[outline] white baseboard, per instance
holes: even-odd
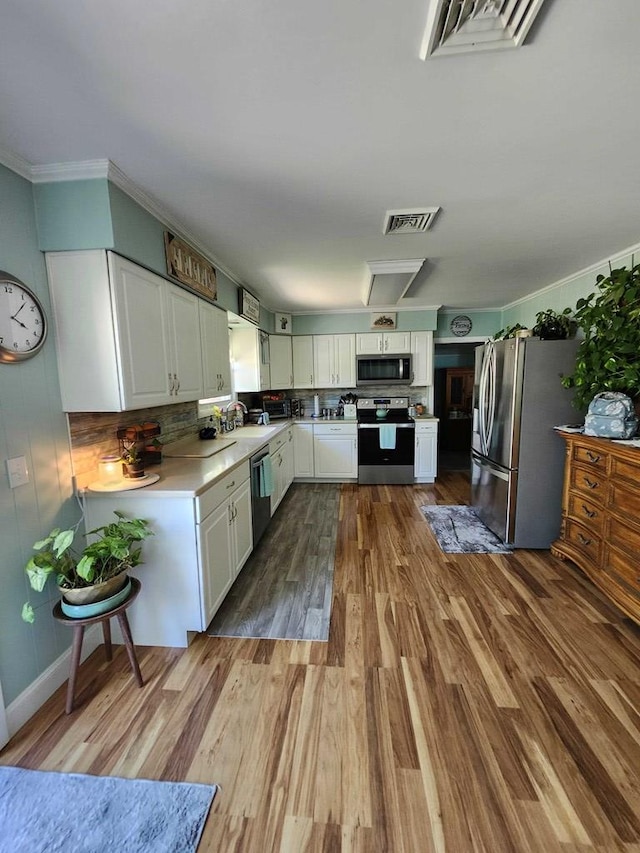
[[[47,700],[69,677],[71,646],[54,662],[7,707],[6,712],[9,735],[11,737],[31,718]],[[83,661],[104,641],[100,625],[93,625],[84,635],[81,660]]]

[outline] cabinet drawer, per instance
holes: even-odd
[[[269,442],[269,449],[270,455],[274,453],[282,447],[289,441],[292,440],[291,435],[291,427],[290,429],[285,430],[279,434]]]
[[[415,421],[415,430],[416,434],[437,434],[438,430],[438,421],[429,422],[425,422]]]
[[[613,457],[611,463],[611,468],[610,475],[613,480],[614,477],[616,481],[623,480],[632,484],[636,490],[640,476],[640,455],[636,463],[629,460]]]
[[[637,485],[634,487],[626,483],[611,479],[610,482],[608,506],[610,511],[624,517],[640,520],[640,492]],[[637,473],[638,478],[640,481],[640,469]]]
[[[592,470],[584,468],[580,466],[572,466],[570,473],[570,488],[590,496],[591,499],[604,505],[606,496],[606,491],[607,481],[604,473],[596,469]]]
[[[640,571],[637,560],[633,557],[631,558],[613,548],[608,548],[605,558],[604,565],[604,570],[607,575],[614,574],[621,578],[625,583],[640,600]]]
[[[216,482],[196,499],[196,521],[199,523],[228,498],[231,493],[249,478],[249,462],[247,461],[235,468]]]
[[[573,461],[599,470],[606,473],[607,466],[608,454],[600,449],[596,449],[576,443],[573,447],[572,456]]]
[[[587,498],[584,494],[577,492],[571,492],[569,495],[567,514],[571,517],[583,523],[593,532],[600,534],[602,530],[604,515],[602,507]]]
[[[344,423],[328,422],[326,423],[317,423],[313,425],[314,435],[332,435],[341,434],[345,436],[351,436],[355,437],[357,434],[357,424],[353,423]]]
[[[564,538],[566,542],[570,543],[582,553],[592,564],[599,566],[600,561],[601,541],[599,536],[587,528],[577,523],[571,519],[567,519],[565,525]]]

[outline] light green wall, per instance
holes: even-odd
[[[107,179],[93,179],[33,185],[33,195],[35,200],[39,246],[44,251],[79,250],[97,248],[114,248],[114,242],[109,205],[109,191]]]
[[[503,326],[519,323],[526,327],[532,327],[535,323],[536,314],[549,308],[560,311],[567,307],[575,309],[578,298],[587,296],[596,290],[596,278],[598,274],[609,275],[609,260],[605,260],[601,263],[580,271],[560,281],[531,294],[525,299],[505,308],[503,312]],[[640,245],[628,249],[621,253],[612,255],[610,261],[614,268],[622,266],[631,267],[633,254],[637,262],[640,255]]]
[[[295,315],[292,318],[292,331],[293,335],[313,334],[362,333],[371,331],[371,317],[373,312]],[[396,318],[396,330],[401,331],[435,330],[437,322],[437,310],[422,310],[420,311],[398,311]]]
[[[79,511],[71,487],[71,461],[65,417],[61,405],[53,336],[51,329],[43,351],[23,364],[0,364],[0,457],[3,462],[0,473],[0,675],[6,704],[10,703],[43,672],[69,645],[70,633],[51,618],[52,598],[58,598],[54,591],[40,594],[30,591],[23,568],[32,552],[31,545],[55,526],[68,527],[78,521]],[[0,165],[0,268],[16,276],[30,286],[41,299],[50,318],[51,314],[44,260],[38,246],[32,187],[29,182]],[[25,455],[29,472],[29,483],[10,490],[4,459]],[[37,612],[35,625],[31,626],[22,622],[20,614],[23,603],[29,597]]]

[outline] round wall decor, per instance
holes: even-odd
[[[35,355],[43,346],[47,332],[46,316],[42,305],[35,293],[21,281],[5,271],[0,270],[0,362],[13,363],[23,361]]]
[[[458,315],[452,319],[450,325],[450,329],[453,335],[460,337],[468,335],[472,328],[472,320],[466,315]]]

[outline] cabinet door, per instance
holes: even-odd
[[[258,331],[258,354],[259,368],[259,390],[268,390],[271,386],[270,361],[270,355],[269,336],[266,332]]]
[[[164,279],[132,263],[110,253],[109,258],[116,330],[122,404],[122,409],[136,409],[176,402],[172,392],[174,386],[169,311],[166,295],[168,284]]]
[[[313,335],[314,364],[314,379],[315,387],[322,388],[335,386],[335,344],[333,335]]]
[[[314,437],[314,460],[316,477],[347,478],[357,478],[357,438],[345,435],[323,435]]]
[[[269,335],[271,387],[275,390],[288,389],[293,387],[292,352],[291,336],[277,335]]]
[[[364,355],[377,354],[382,352],[382,346],[383,338],[382,333],[373,332],[371,333],[356,334],[356,353]]]
[[[355,387],[356,381],[355,348],[355,334],[334,335],[335,369],[335,385],[341,388],[346,388]]]
[[[182,288],[168,284],[167,293],[172,369],[174,384],[172,390],[173,401],[182,401],[197,400],[203,396],[202,359],[198,298]]]
[[[415,386],[431,386],[433,383],[433,333],[429,331],[411,332],[411,344],[413,379],[411,384]]]
[[[278,450],[270,456],[272,468],[273,489],[270,506],[271,515],[273,515],[282,499],[284,491],[283,486],[283,463],[282,450]]]
[[[213,397],[231,393],[229,346],[229,342],[226,313],[205,301],[201,300],[199,305],[203,371],[203,394],[205,398]]]
[[[205,627],[210,623],[231,585],[234,579],[233,566],[233,551],[231,510],[229,501],[225,501],[196,527],[202,575],[202,622]]]
[[[294,473],[295,477],[313,477],[315,472],[314,465],[313,438],[313,426],[310,424],[293,424],[294,464]]]
[[[283,448],[284,469],[283,482],[285,495],[293,481],[294,475],[294,456],[293,433],[293,429],[289,428],[287,431],[287,441]]]
[[[437,432],[416,432],[415,443],[415,461],[414,474],[415,478],[423,482],[433,482],[437,474]]]
[[[292,337],[293,383],[294,388],[314,388],[313,363],[313,339],[311,335],[305,335]]]
[[[382,348],[385,353],[400,354],[409,353],[411,349],[411,332],[396,332],[388,332],[383,334]]]
[[[247,480],[233,493],[230,500],[231,506],[233,542],[232,567],[232,573],[234,580],[237,575],[253,550],[253,541],[251,507],[251,497],[250,480]]]

